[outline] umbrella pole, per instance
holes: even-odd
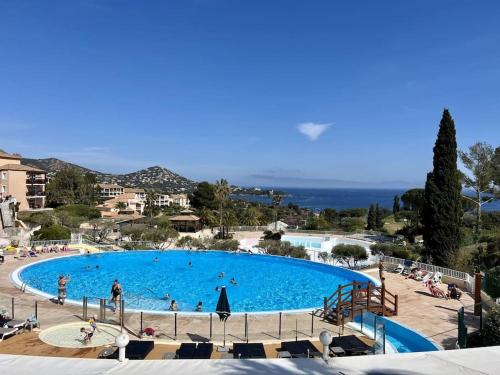
[[[223,346],[225,349],[225,344],[226,344],[225,340],[225,336],[226,328],[225,329],[226,325],[226,320],[224,320],[224,327],[223,332],[224,330],[223,335]]]

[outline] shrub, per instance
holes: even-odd
[[[484,322],[483,326],[482,337],[483,345],[488,346],[493,346],[500,345],[500,307],[495,305],[490,311],[487,317]]]
[[[356,245],[342,244],[334,246],[331,252],[334,259],[340,260],[345,263],[346,263],[349,268],[353,268],[356,267],[359,261],[368,259],[368,255],[366,251],[362,246]]]
[[[63,212],[70,216],[75,217],[83,217],[89,220],[93,219],[97,219],[101,217],[100,211],[93,207],[81,204],[76,204],[72,205],[68,205],[59,207],[55,210],[56,214]]]
[[[179,239],[176,243],[177,248],[178,247],[185,248],[190,248],[205,249],[206,247],[205,245],[200,239],[189,236],[185,236],[180,238]]]
[[[222,240],[215,240],[211,241],[208,245],[208,249],[215,250],[227,250],[225,251],[233,250],[237,250],[239,247],[239,241],[234,239],[224,239]]]
[[[36,240],[67,240],[71,238],[71,232],[68,228],[55,224],[52,225],[39,230],[34,233]]]
[[[374,255],[383,255],[390,256],[398,258],[415,260],[418,257],[414,253],[407,248],[396,244],[384,243],[378,243],[370,246],[370,249]]]
[[[259,247],[263,249],[266,253],[271,255],[286,256],[292,257],[294,258],[309,259],[307,252],[303,246],[293,246],[290,242],[286,241],[264,240],[259,243]]]

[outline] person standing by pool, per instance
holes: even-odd
[[[122,290],[122,288],[118,280],[114,280],[114,282],[111,289],[112,301],[114,304],[114,310],[116,313],[118,306],[118,302],[121,298]]]
[[[67,284],[70,280],[70,276],[68,274],[65,278],[63,275],[60,275],[58,281],[58,290],[57,301],[58,305],[64,305],[65,300],[67,295]]]
[[[384,284],[385,280],[384,271],[385,269],[382,261],[380,261],[379,264],[379,277],[382,284]]]
[[[172,300],[169,308],[170,311],[178,311],[178,306],[175,300]]]

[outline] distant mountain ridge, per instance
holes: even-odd
[[[49,177],[53,177],[57,172],[67,167],[75,168],[85,173],[91,173],[95,175],[99,183],[114,183],[125,187],[129,187],[151,189],[171,193],[190,192],[195,189],[197,183],[189,179],[160,166],[154,166],[134,172],[126,174],[109,174],[93,170],[55,158],[34,159],[26,158],[22,158],[22,164],[30,165],[45,170]]]

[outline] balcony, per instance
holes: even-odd
[[[36,179],[30,178],[32,179],[28,178],[26,180],[26,185],[44,185],[48,183],[48,180],[44,178],[34,178]]]
[[[28,189],[28,191],[26,193],[27,198],[38,197],[44,197],[46,193],[42,190],[34,190]]]

